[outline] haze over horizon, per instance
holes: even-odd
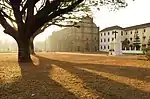
[[[148,13],[150,8],[149,3],[150,5],[150,0],[134,0],[136,1],[130,0],[126,0],[128,4],[129,5],[125,8],[119,9],[118,11],[112,12],[114,11],[110,11],[106,8],[108,7],[101,7],[101,11],[97,12],[94,13],[94,21],[97,25],[98,27],[99,25],[100,29],[104,29],[104,28],[116,25],[118,25],[122,27],[127,27],[136,25],[140,24],[149,23],[150,21],[149,16],[150,18],[150,13]]]
[[[104,29],[104,28],[116,25],[118,25],[122,27],[126,27],[136,25],[145,23],[149,23],[150,21],[149,16],[150,18],[150,13],[148,13],[150,8],[149,3],[150,5],[150,0],[134,0],[136,1],[131,0],[127,0],[128,6],[117,11],[111,11],[105,6],[106,7],[101,7],[100,11],[94,11],[93,14],[94,21],[99,28],[100,26],[100,30]],[[41,41],[45,40],[52,32],[60,29],[60,28],[56,26],[52,26],[48,28],[47,28],[44,32],[36,37],[35,40],[36,41],[40,40]],[[4,40],[13,41],[13,40],[14,39],[9,36],[5,36],[7,35],[3,33],[3,29],[1,27],[0,29],[0,40]]]

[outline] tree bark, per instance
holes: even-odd
[[[17,39],[18,47],[18,61],[21,62],[31,62],[30,49],[30,39],[25,38],[27,39],[23,38],[25,39],[20,39],[20,37],[18,41]]]
[[[35,39],[31,37],[30,42],[30,54],[35,55],[34,47],[33,40]]]

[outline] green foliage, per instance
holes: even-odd
[[[124,49],[126,49],[124,48],[129,49],[129,47],[130,41],[126,38],[122,43],[122,48]]]
[[[143,49],[142,47],[143,53],[147,59],[148,60],[150,60],[150,37],[147,44],[147,48],[146,45],[143,45]]]
[[[150,60],[150,48],[147,48],[143,50],[143,53],[147,59],[148,60]]]
[[[135,33],[134,38],[133,44],[135,48],[136,46],[136,49],[140,49],[140,43],[141,45],[140,39],[138,33]]]

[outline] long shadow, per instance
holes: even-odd
[[[21,71],[22,77],[16,81],[12,83],[5,84],[1,86],[0,87],[0,99],[77,99],[77,96],[70,92],[65,88],[57,82],[52,79],[51,78],[51,64],[46,63],[45,62],[43,58],[40,58],[39,61],[40,64],[39,65],[35,65],[32,63],[19,63],[19,64]],[[49,62],[51,63],[51,61]]]
[[[102,72],[110,73],[116,75],[130,78],[139,80],[143,81],[150,82],[150,68],[141,68],[143,67],[139,68],[141,67],[128,66],[112,65],[96,64],[92,63],[94,64],[84,63],[78,63],[74,64],[77,65],[79,67],[86,68]]]
[[[93,73],[83,70],[77,68],[75,67],[80,67],[94,69],[95,67],[97,71],[96,65],[97,66],[99,65],[89,64],[74,63],[70,62],[57,60],[45,58],[45,57],[38,56],[40,60],[41,59],[51,63],[52,64],[54,64],[60,67],[61,68],[66,70],[72,74],[77,76],[81,79],[82,79],[85,85],[85,89],[86,88],[96,91],[98,93],[102,93],[104,99],[149,99],[150,95],[150,93],[136,88],[132,86],[117,82],[101,76],[94,73]],[[104,67],[104,64],[102,67],[102,72],[103,71],[115,74],[115,70],[117,73],[117,68],[112,66],[113,67],[109,66]],[[130,71],[125,70],[127,69],[125,69],[124,73],[123,73],[121,74],[127,77],[131,77],[133,76],[127,75]],[[133,71],[132,72],[136,71],[137,70],[132,67],[131,68]],[[125,67],[128,68],[130,69],[127,70],[131,69],[130,68],[131,67]],[[99,68],[99,72],[100,70],[101,68]],[[93,68],[90,67],[94,66],[93,67]],[[125,74],[126,71],[127,74]],[[119,71],[121,72],[123,71]],[[87,65],[89,66],[86,66]],[[118,74],[119,76],[119,73]]]
[[[129,66],[120,66],[112,65],[96,64],[80,64],[79,68],[80,67],[90,69],[102,72],[110,73],[116,75],[130,78],[139,80],[143,81],[150,82],[150,68],[144,68]]]

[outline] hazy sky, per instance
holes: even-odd
[[[139,24],[146,23],[150,22],[150,11],[149,13],[150,7],[150,0],[135,0],[133,3],[133,0],[125,0],[128,2],[128,6],[125,8],[123,8],[116,12],[111,11],[111,12],[107,9],[106,8],[106,7],[101,8],[101,11],[94,14],[94,20],[97,25],[101,27],[99,28],[102,29],[109,26],[118,25],[123,27],[135,25]]]
[[[133,0],[125,0],[128,2],[128,6],[125,8],[120,9],[120,10],[115,12],[111,11],[108,10],[107,7],[101,7],[100,11],[96,12],[94,12],[94,21],[100,28],[101,29],[105,28],[109,26],[118,25],[123,27],[135,25],[140,24],[146,23],[150,22],[150,11],[149,13],[150,8],[149,3],[150,5],[150,0],[135,0],[133,3]],[[43,40],[49,35],[53,32],[52,31],[59,29],[59,28],[54,26],[52,27],[51,27],[45,30],[45,32],[35,38],[35,40]],[[0,33],[1,35],[0,34],[0,39],[4,38],[8,38],[6,37],[1,36],[5,34]],[[0,28],[0,32],[2,31]]]

